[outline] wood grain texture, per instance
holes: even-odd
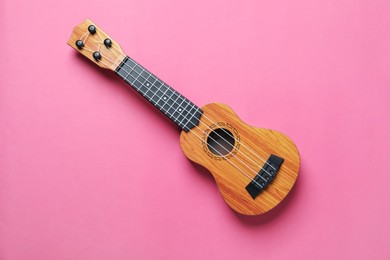
[[[180,138],[180,142],[183,152],[190,160],[203,166],[209,170],[213,176],[224,199],[231,208],[240,213],[246,215],[258,215],[267,212],[273,208],[283,200],[292,188],[298,176],[300,161],[298,150],[292,140],[283,134],[277,131],[253,127],[246,124],[236,115],[232,109],[223,104],[216,103],[212,103],[202,107],[204,113],[198,126],[187,133],[182,131]],[[256,175],[272,153],[285,159],[275,178],[268,187],[264,190],[254,199],[249,194],[245,188]],[[231,131],[236,139],[240,139],[240,143],[236,141],[235,148],[223,158],[212,154],[205,143],[207,140],[207,132],[219,127],[223,127]],[[255,155],[249,150],[254,151]]]
[[[120,46],[99,27],[90,20],[86,19],[85,21],[75,27],[67,43],[76,50],[96,64],[101,67],[115,71],[115,70],[126,56],[123,52]],[[108,48],[105,46],[103,42],[105,38],[110,38],[112,42],[112,47]],[[97,61],[92,56],[95,51],[99,51],[102,57],[101,60]],[[97,29],[95,34],[88,33],[88,27],[93,24]],[[84,44],[84,48],[80,49],[76,46],[76,40],[82,40]]]

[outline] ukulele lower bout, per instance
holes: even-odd
[[[233,210],[246,215],[259,215],[272,209],[284,199],[292,188],[298,175],[300,160],[298,151],[294,143],[285,135],[277,131],[253,127],[246,124],[225,104],[213,103],[202,107],[203,112],[198,125],[187,132],[182,131],[180,138],[181,147],[186,157],[208,169],[213,176],[224,199]]]

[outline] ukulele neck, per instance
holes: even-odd
[[[138,92],[146,99],[157,108],[182,129],[187,132],[198,125],[203,111],[193,103],[178,92],[169,86],[138,63],[129,57],[127,55],[116,69],[115,72],[127,83]]]

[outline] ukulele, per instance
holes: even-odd
[[[200,108],[124,53],[117,43],[91,21],[87,19],[74,28],[68,44],[100,67],[114,71],[121,78],[182,129],[180,136],[180,145],[186,157],[190,160],[208,169],[214,178],[221,194],[228,205],[237,212],[246,215],[259,215],[272,209],[284,199],[292,188],[298,176],[300,161],[299,153],[296,146],[290,138],[283,134],[274,130],[252,127],[241,120],[230,107],[220,103],[211,103]]]

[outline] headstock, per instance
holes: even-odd
[[[83,22],[75,27],[69,40],[68,39],[68,44],[76,50],[101,67],[115,71],[115,69],[119,66],[121,62],[126,56],[123,52],[118,44],[113,40],[103,31],[92,22],[88,18]]]

